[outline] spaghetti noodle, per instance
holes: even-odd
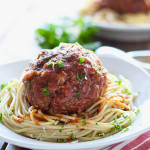
[[[108,86],[105,90],[103,95],[100,99],[84,112],[80,114],[67,115],[61,114],[56,114],[55,116],[43,114],[41,110],[36,109],[28,103],[24,95],[24,85],[22,80],[13,79],[7,86],[3,88],[0,94],[1,99],[0,108],[0,112],[2,116],[2,123],[11,130],[19,134],[32,138],[44,141],[59,142],[80,141],[84,141],[95,140],[109,136],[114,134],[122,130],[126,131],[128,126],[136,119],[135,109],[133,105],[133,101],[136,96],[137,95],[133,92],[131,84],[128,79],[120,75],[119,77],[113,74],[108,73]]]

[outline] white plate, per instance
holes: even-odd
[[[15,133],[10,130],[4,126],[5,125],[0,124],[0,139],[6,142],[20,146],[32,149],[49,149],[56,150],[60,149],[64,150],[83,149],[89,150],[90,149],[99,149],[105,146],[106,146],[131,138],[140,134],[150,129],[150,121],[149,117],[150,111],[149,107],[150,105],[150,78],[149,74],[137,65],[135,61],[122,51],[118,50],[108,47],[104,47],[97,50],[96,53],[100,58],[104,66],[105,67],[111,72],[117,74],[121,74],[129,78],[129,79],[132,83],[135,90],[136,91],[141,93],[139,97],[136,99],[135,104],[140,110],[140,113],[138,117],[133,124],[129,127],[129,131],[124,133],[118,133],[109,137],[108,137],[98,140],[86,142],[74,143],[55,143],[45,142],[39,141],[22,136]],[[0,66],[0,83],[6,82],[10,80],[14,77],[19,77],[24,69],[28,62],[28,60],[24,60],[24,61],[15,62],[7,64]]]
[[[131,25],[123,24],[119,24],[103,23],[96,23],[96,24],[100,29],[99,36],[102,37],[113,40],[122,41],[142,41],[149,40],[150,38],[150,25],[142,26]]]

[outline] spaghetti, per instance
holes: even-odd
[[[2,123],[11,130],[19,134],[32,138],[44,141],[58,142],[85,141],[95,140],[109,136],[114,134],[120,131],[127,131],[126,127],[130,125],[136,118],[135,109],[133,105],[133,101],[136,95],[132,90],[132,86],[128,79],[120,75],[119,77],[113,74],[108,73],[108,86],[105,90],[103,95],[100,99],[84,112],[80,114],[67,115],[61,114],[56,114],[55,116],[43,114],[41,110],[36,109],[28,103],[24,95],[24,85],[22,80],[13,79],[8,85],[3,88],[0,94],[1,99],[0,108],[0,112],[2,116]]]

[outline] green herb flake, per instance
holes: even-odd
[[[51,93],[51,91],[46,89],[47,88],[43,88],[42,94],[43,93],[45,95],[47,95]]]
[[[113,128],[108,132],[111,133],[115,130],[115,127]]]
[[[76,136],[75,138],[72,132],[71,136],[73,141],[74,140],[77,140]]]
[[[129,131],[129,128],[125,128],[124,132],[125,132]]]
[[[131,117],[129,117],[130,122],[130,126],[132,124],[131,119]]]
[[[78,73],[78,71],[76,76],[79,81],[81,81],[85,79],[84,74],[85,73]]]
[[[59,130],[59,132],[62,132],[62,130]]]
[[[129,116],[124,114],[123,113],[123,117],[126,118]]]
[[[62,59],[61,57],[60,60],[57,64],[57,65],[59,68],[63,68],[64,66],[62,63],[61,65]]]
[[[92,141],[95,139],[93,138],[89,139]]]
[[[0,121],[2,121],[2,113],[0,113]]]
[[[65,66],[62,64],[57,64],[59,68],[63,68]]]
[[[117,85],[121,85],[122,83],[122,81],[120,79],[119,81],[114,81],[117,83],[119,84]]]
[[[117,121],[117,117],[116,115],[114,122],[115,124]]]
[[[79,101],[80,98],[80,92],[77,92],[77,97]]]
[[[96,72],[93,73],[96,74],[97,74],[97,70]]]
[[[49,61],[48,66],[51,66],[55,64],[54,62],[50,62]]]
[[[84,126],[86,125],[86,120],[85,118],[82,122],[81,120],[82,126]]]
[[[12,114],[9,114],[9,116],[12,116]]]
[[[125,122],[123,121],[122,121],[118,124],[123,124]]]
[[[136,115],[137,116],[140,112],[139,108],[135,113]]]
[[[9,84],[7,83],[2,83],[1,86],[1,90],[7,86]]]
[[[133,93],[130,93],[128,89],[124,89],[127,94],[127,95],[131,95]]]
[[[30,88],[28,86],[27,91],[28,92],[30,92]]]
[[[84,57],[80,57],[80,62],[78,63],[83,64],[81,63],[85,62],[85,58]]]
[[[63,128],[64,128],[64,125],[60,126]]]
[[[96,125],[98,125],[98,122],[96,122]]]

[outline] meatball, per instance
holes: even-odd
[[[24,71],[23,81],[25,89],[25,95],[30,104],[36,108],[41,109],[44,113],[52,115],[58,113],[67,114],[80,113],[84,111],[97,101],[99,100],[105,89],[107,85],[107,72],[103,67],[98,57],[91,51],[85,49],[77,43],[73,44],[69,44],[61,43],[60,45],[52,50],[42,50],[36,59],[29,63],[28,67]]]
[[[96,7],[96,11],[102,8],[109,8],[114,10],[120,13],[131,13],[146,12],[150,11],[150,0],[94,0],[90,2],[92,3],[91,4],[95,9]]]

